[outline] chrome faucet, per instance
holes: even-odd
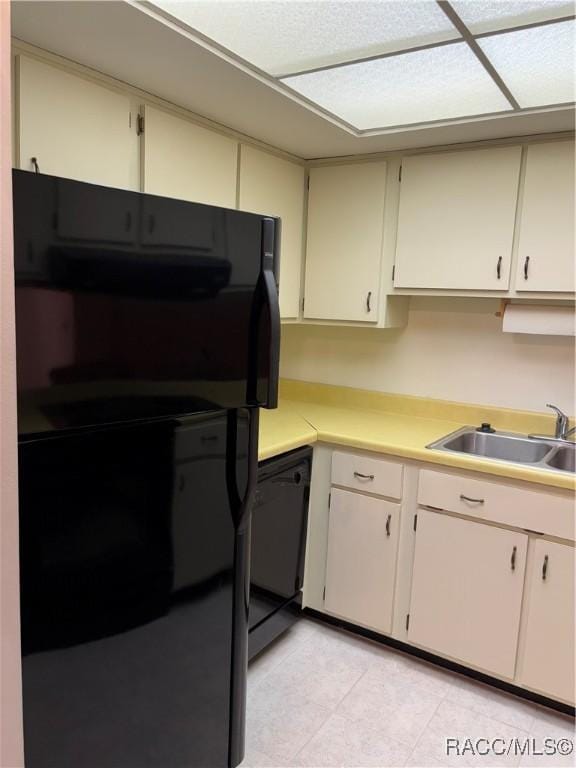
[[[546,407],[550,408],[555,411],[557,417],[555,427],[555,432],[554,436],[544,435],[529,435],[530,438],[537,439],[543,439],[555,441],[567,441],[570,436],[576,431],[576,426],[569,428],[569,417],[558,407],[552,404],[546,404]]]

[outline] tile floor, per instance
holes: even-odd
[[[441,766],[575,766],[575,756],[546,756],[446,755],[446,738],[533,739],[540,748],[544,738],[574,738],[574,725],[571,719],[370,641],[307,619],[303,619],[250,663],[248,684],[247,749],[242,768],[319,768],[331,766],[339,768],[385,768]]]

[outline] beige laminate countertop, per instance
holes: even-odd
[[[272,411],[261,410],[259,459],[263,460],[301,446],[320,442],[381,453],[404,458],[566,489],[576,489],[576,480],[572,474],[464,455],[428,450],[426,445],[468,424],[476,425],[489,420],[496,428],[524,433],[532,431],[547,433],[552,432],[554,420],[543,414],[403,397],[322,385],[282,381],[279,408]]]

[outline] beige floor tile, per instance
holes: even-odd
[[[324,638],[319,644],[315,640],[298,649],[267,675],[266,683],[273,685],[280,691],[297,692],[305,698],[320,705],[334,709],[365,672],[370,662],[356,649],[342,642],[327,643]]]
[[[531,731],[538,737],[562,738],[564,737],[574,739],[575,735],[575,723],[574,718],[548,709],[537,707],[536,714]]]
[[[376,672],[371,668],[359,681],[338,706],[337,713],[352,720],[371,723],[385,734],[389,735],[411,747],[414,746],[442,700],[442,697],[430,692],[427,688],[412,684],[410,677],[406,678],[401,671],[394,670],[386,676],[380,669]]]
[[[396,653],[379,659],[374,662],[373,668],[375,672],[380,671],[386,675],[391,673],[399,676],[407,683],[417,686],[437,696],[444,697],[458,685],[460,676],[422,660],[404,653]]]
[[[444,699],[439,706],[435,714],[424,731],[417,746],[418,752],[440,762],[446,766],[483,766],[487,768],[493,766],[516,766],[520,757],[514,754],[501,756],[492,752],[484,755],[474,754],[464,750],[467,738],[472,745],[479,739],[493,740],[502,738],[507,743],[512,739],[518,738],[522,740],[528,737],[528,733],[492,719]],[[459,740],[461,753],[447,752],[447,738]],[[485,741],[480,747],[484,749],[487,745]],[[497,745],[500,749],[501,742]]]
[[[321,727],[330,715],[330,711],[306,699],[295,691],[280,690],[266,679],[253,692],[249,692],[247,704],[247,714],[246,737],[248,754],[263,754],[283,765],[287,763]]]
[[[338,715],[333,715],[301,751],[297,757],[298,765],[321,768],[334,766],[338,768],[399,768],[404,765],[410,751],[407,746],[382,733],[379,729],[368,723],[353,723]]]
[[[576,765],[576,756],[574,753],[574,741],[573,734],[570,739],[572,746],[572,750],[570,754],[562,754],[561,744],[559,748],[547,741],[550,737],[546,737],[531,735],[531,754],[526,754],[521,756],[519,764],[520,768],[551,768],[555,766],[562,766],[565,768],[574,768]],[[551,746],[555,754],[551,754],[550,748]]]
[[[539,709],[534,705],[515,696],[478,682],[462,678],[447,694],[447,698],[451,701],[495,720],[520,729],[529,732]]]

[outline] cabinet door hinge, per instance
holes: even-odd
[[[417,529],[417,514],[415,514],[414,517],[413,526],[413,530],[416,531]]]
[[[329,495],[328,503],[329,509],[331,505],[331,492]]]
[[[402,177],[402,165],[400,165],[399,172],[399,180],[401,183]]]
[[[137,135],[141,135],[144,133],[144,129],[145,125],[144,116],[138,113],[136,127],[137,131]]]
[[[407,614],[406,617],[406,630],[407,632],[409,628],[410,614]]]

